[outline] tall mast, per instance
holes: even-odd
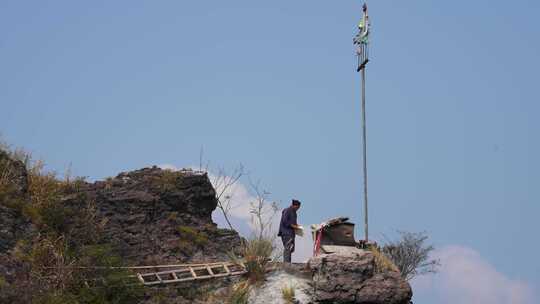
[[[356,54],[358,58],[357,72],[361,72],[361,88],[362,92],[361,96],[362,100],[362,119],[363,141],[363,167],[364,189],[364,222],[365,242],[368,243],[368,187],[367,164],[367,144],[366,121],[366,111],[365,106],[366,102],[365,93],[365,76],[366,66],[369,61],[369,36],[370,26],[367,8],[367,4],[364,3],[363,8],[363,16],[361,21],[358,26],[358,34],[354,37],[353,42],[356,47]]]

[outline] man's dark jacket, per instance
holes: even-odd
[[[296,212],[291,205],[290,207],[283,209],[280,224],[278,236],[282,236],[294,237],[295,235],[294,229],[293,229],[291,225],[297,225],[297,216]]]

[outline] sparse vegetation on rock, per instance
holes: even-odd
[[[425,232],[416,233],[400,231],[400,240],[394,241],[388,240],[386,244],[382,247],[382,251],[398,268],[403,278],[409,281],[416,276],[431,273],[436,273],[437,269],[440,264],[439,260],[430,258],[430,253],[432,253],[434,249],[433,245],[426,244],[428,237]]]
[[[310,270],[314,275],[311,281],[303,275],[297,282],[313,282],[314,292],[305,287],[297,290],[294,286],[276,287],[278,278],[285,275],[283,270],[276,272],[279,277],[267,275],[272,261],[276,261],[275,234],[271,226],[272,218],[276,213],[276,204],[268,200],[268,191],[260,190],[258,184],[250,183],[257,198],[250,206],[255,231],[250,239],[241,239],[235,231],[218,228],[211,218],[213,210],[223,207],[226,212],[226,197],[217,196],[206,173],[195,171],[178,171],[164,170],[154,167],[121,173],[103,181],[90,182],[67,174],[61,180],[54,172],[46,171],[43,162],[35,162],[21,150],[14,152],[0,150],[0,302],[48,304],[65,303],[144,303],[148,304],[165,303],[254,303],[262,299],[268,303],[277,300],[286,303],[296,303],[300,300],[324,303],[352,303],[358,299],[372,303],[405,304],[410,297],[410,287],[400,276],[390,258],[396,247],[387,247],[351,257],[319,256],[310,261]],[[231,258],[241,260],[247,268],[247,276],[153,287],[143,287],[133,277],[133,272],[124,266],[156,265],[227,260]],[[274,292],[274,297],[269,299],[259,292],[260,288]],[[425,239],[414,239],[421,249]],[[219,208],[218,197],[224,200]]]
[[[229,252],[240,245],[240,238],[236,232],[217,228],[211,219],[211,213],[216,207],[214,191],[206,175],[187,172],[172,172],[154,167],[121,174],[102,182],[88,183],[82,178],[74,178],[69,175],[64,179],[59,179],[54,172],[46,171],[43,162],[34,162],[27,153],[0,150],[0,302],[15,303],[131,303],[152,300],[152,293],[138,285],[136,280],[125,281],[133,273],[129,270],[115,267],[187,261],[194,259],[209,260],[224,260]],[[192,290],[194,294],[207,294],[202,288],[200,292],[193,288],[182,288],[167,292],[168,297],[184,298],[186,290]],[[180,247],[187,250],[172,250]]]

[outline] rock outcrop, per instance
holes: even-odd
[[[375,304],[408,304],[412,296],[412,291],[408,283],[402,278],[398,272],[388,270],[384,271],[378,271],[375,262],[375,256],[370,252],[357,249],[347,254],[322,254],[310,259],[308,265],[313,274],[313,300],[319,303],[352,303]]]
[[[206,174],[190,171],[181,171],[175,172],[153,167],[120,174],[114,178],[80,186],[76,194],[66,197],[66,204],[75,208],[80,208],[82,204],[94,201],[97,212],[97,220],[104,226],[101,232],[104,242],[112,244],[116,251],[131,265],[149,265],[186,262],[214,261],[227,259],[227,253],[239,245],[240,237],[236,232],[226,229],[219,229],[210,216],[216,208],[217,203],[214,190]],[[81,193],[85,198],[84,202],[80,201]]]
[[[28,198],[28,175],[24,164],[20,161],[12,159],[6,152],[0,150],[0,277],[9,280],[13,280],[20,265],[11,255],[10,252],[19,240],[27,238],[35,228],[30,221],[22,215],[20,205],[25,203]]]
[[[33,270],[28,258],[18,259],[16,252],[23,246],[28,254],[33,254],[31,247],[41,242],[46,233],[64,241],[74,250],[80,250],[88,245],[105,245],[111,247],[112,253],[121,258],[122,264],[130,266],[168,264],[228,260],[230,252],[240,246],[241,238],[235,231],[217,228],[211,217],[217,206],[214,189],[207,174],[188,170],[175,172],[154,167],[122,173],[113,178],[90,183],[80,180],[70,183],[54,180],[54,202],[46,206],[34,206],[34,182],[29,186],[29,175],[23,163],[10,158],[9,154],[0,151],[0,288],[10,292],[0,292],[0,302],[27,303],[37,294],[24,291],[38,288],[30,277]],[[408,304],[412,295],[411,287],[395,271],[380,271],[371,252],[353,249],[349,254],[322,254],[311,259],[306,267],[275,272],[258,290],[252,290],[250,303],[276,303],[280,301],[281,284],[293,282],[298,289],[296,296],[299,303],[353,303],[376,304]],[[226,289],[241,278],[235,277],[215,281],[195,282],[145,289],[140,303],[160,303],[163,298],[169,303],[199,303],[199,293],[212,292],[221,287]],[[89,264],[90,268],[101,265]]]
[[[6,253],[15,245],[16,241],[24,236],[28,231],[30,227],[30,223],[20,214],[20,208],[11,208],[14,201],[18,203],[23,202],[28,197],[28,178],[25,166],[21,161],[14,160],[5,152],[0,149],[0,241],[0,254]]]

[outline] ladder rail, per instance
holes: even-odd
[[[240,275],[247,273],[246,267],[244,263],[221,262],[223,263],[193,264],[195,266],[183,266],[182,268],[178,269],[146,273],[138,273],[134,276],[129,277],[135,277],[144,285],[148,286],[173,283],[177,283],[191,281]],[[231,267],[239,267],[235,270],[230,268]],[[186,277],[182,277],[182,275],[190,275]]]

